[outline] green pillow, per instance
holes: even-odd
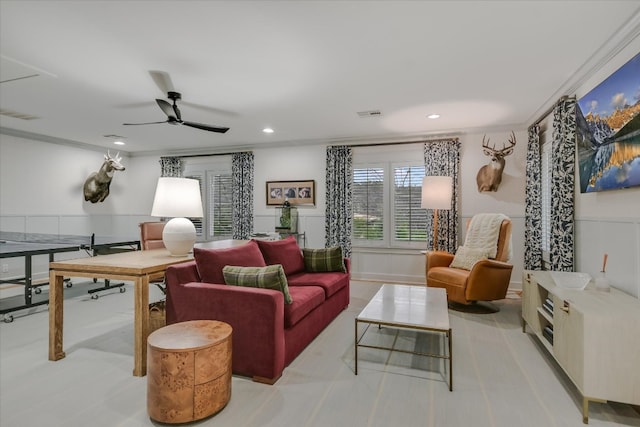
[[[288,283],[282,265],[276,264],[264,267],[253,267],[225,266],[222,271],[226,285],[271,289],[283,292],[285,304],[292,304],[292,299],[289,292]]]
[[[302,248],[303,253],[305,268],[306,272],[346,272],[342,248],[338,246],[336,247],[317,249]]]

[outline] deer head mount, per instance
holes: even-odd
[[[505,164],[505,157],[513,153],[514,147],[516,144],[516,139],[513,130],[507,144],[503,144],[503,148],[497,150],[494,145],[489,148],[489,139],[485,142],[485,135],[482,142],[483,153],[491,158],[490,162],[478,170],[477,179],[478,192],[497,191],[502,179],[502,175]]]
[[[105,159],[101,167],[97,172],[93,172],[86,180],[83,187],[85,201],[89,201],[92,203],[103,202],[109,194],[109,189],[112,178],[116,171],[124,171],[125,167],[121,163],[122,158],[119,155],[119,151],[113,158],[108,150],[108,154],[104,156]]]

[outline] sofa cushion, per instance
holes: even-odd
[[[346,268],[344,262],[343,252],[341,247],[337,246],[337,247],[314,249],[310,249],[306,248],[302,250],[304,261],[305,271],[310,272],[346,272]]]
[[[457,251],[451,264],[450,265],[451,268],[456,268],[468,270],[472,269],[475,263],[482,259],[487,259],[489,250],[485,248],[472,248],[464,246],[460,246]]]
[[[287,329],[295,325],[309,313],[316,308],[323,304],[325,300],[325,294],[322,288],[315,286],[298,286],[298,287],[289,287],[293,300],[293,304],[285,305],[284,310],[284,324]]]
[[[278,264],[282,265],[287,276],[299,272],[304,271],[305,267],[302,252],[294,236],[290,236],[282,240],[272,241],[256,240],[257,244],[262,254],[267,265]]]
[[[277,290],[283,293],[285,304],[292,304],[292,298],[289,292],[287,279],[280,264],[268,266],[260,267],[224,266],[223,270],[224,280],[227,285],[270,289]]]
[[[203,249],[194,247],[194,257],[199,274],[203,282],[218,284],[224,284],[225,282],[222,270],[226,265],[242,266],[263,267],[267,265],[255,241],[250,241],[243,245],[225,249]]]
[[[349,283],[349,277],[347,274],[334,272],[316,273],[311,273],[304,272],[293,275],[287,277],[290,288],[296,287],[315,286],[321,287],[324,290],[326,298],[330,297]]]

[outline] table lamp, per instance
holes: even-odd
[[[438,209],[451,209],[452,197],[452,185],[453,181],[452,177],[444,176],[424,176],[422,184],[422,193],[421,208],[430,209],[434,209],[433,233],[434,251],[438,251]]]
[[[171,217],[172,219],[167,222],[163,230],[163,243],[172,256],[186,256],[192,251],[196,238],[196,230],[194,224],[187,217],[203,217],[203,212],[199,181],[195,179],[168,177],[159,177],[157,185],[151,215],[157,217]]]

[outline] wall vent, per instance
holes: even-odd
[[[0,109],[0,115],[2,115],[6,116],[23,120],[29,120],[40,119],[40,117],[39,117],[24,113],[20,113],[15,111],[4,109]]]
[[[380,110],[370,110],[366,111],[363,111],[357,112],[358,116],[362,118],[371,117],[377,117],[382,116],[382,114]]]

